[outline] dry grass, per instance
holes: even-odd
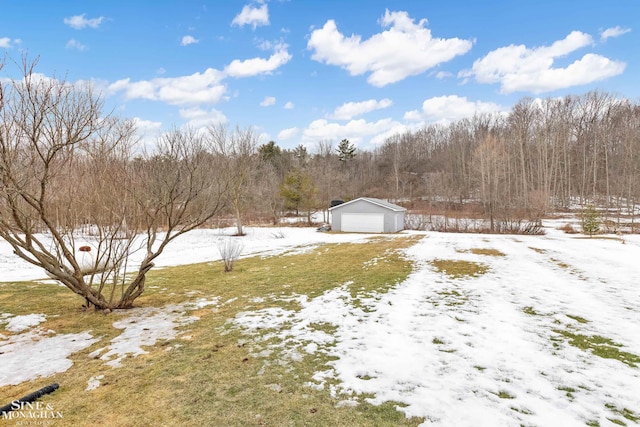
[[[351,280],[350,291],[356,296],[385,291],[408,276],[413,266],[402,255],[401,250],[416,242],[414,237],[377,238],[362,244],[325,245],[303,254],[266,258],[257,257],[238,261],[233,271],[225,274],[221,263],[207,263],[162,269],[150,273],[146,292],[137,302],[138,306],[162,307],[166,304],[192,301],[199,297],[219,297],[222,304],[215,309],[207,308],[188,313],[199,316],[200,320],[185,327],[182,336],[145,348],[148,354],[124,359],[122,367],[112,368],[88,355],[122,332],[111,325],[124,314],[118,313],[104,314],[79,310],[83,300],[60,286],[29,283],[0,284],[0,301],[4,312],[15,314],[44,313],[48,318],[41,326],[63,334],[88,330],[102,341],[71,356],[74,365],[64,373],[18,385],[0,388],[0,405],[54,382],[60,383],[60,390],[41,399],[65,415],[59,425],[90,426],[205,425],[236,426],[326,425],[379,426],[418,425],[421,419],[406,419],[393,402],[375,407],[362,401],[357,407],[336,407],[339,398],[332,398],[327,389],[317,390],[303,385],[316,372],[325,368],[329,358],[321,353],[306,356],[299,362],[282,361],[277,351],[267,358],[253,357],[250,344],[238,344],[251,339],[227,321],[241,311],[277,306],[298,310],[297,304],[281,301],[282,297],[305,293],[310,299]],[[89,378],[104,375],[97,390],[85,391]],[[316,325],[322,329],[332,330],[331,325]]]
[[[451,278],[456,279],[456,278],[477,277],[487,272],[489,268],[485,265],[480,263],[460,260],[452,260],[436,259],[431,262],[437,271],[444,273]]]
[[[497,249],[489,248],[470,248],[472,249],[458,251],[464,253],[472,253],[472,254],[489,256],[502,257],[507,255]]]

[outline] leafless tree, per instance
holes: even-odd
[[[19,257],[36,266],[86,300],[87,305],[102,309],[129,308],[144,291],[147,272],[154,266],[154,261],[174,238],[203,224],[219,211],[225,189],[224,180],[218,178],[205,140],[193,131],[171,131],[161,138],[155,151],[132,159],[135,131],[132,122],[110,115],[103,115],[102,101],[87,87],[35,73],[36,62],[24,57],[20,66],[21,78],[0,84],[0,237],[7,241]]]
[[[237,235],[240,236],[244,235],[243,224],[243,218],[255,200],[256,189],[259,178],[259,165],[261,160],[257,150],[257,138],[252,129],[243,129],[237,128],[230,132],[225,124],[217,124],[208,128],[208,137],[220,161],[221,166],[229,184],[227,195],[229,205],[232,209],[236,221]]]
[[[284,201],[280,195],[279,189],[281,180],[278,175],[278,172],[272,163],[267,161],[261,161],[258,169],[259,179],[256,180],[253,190],[255,198],[254,208],[267,215],[272,225],[277,225],[280,221],[281,216],[284,209]]]
[[[337,198],[344,197],[344,189],[340,182],[341,172],[338,157],[330,140],[322,140],[317,143],[312,160],[307,166],[310,175],[313,182],[316,183],[318,208],[323,214],[323,222],[328,222],[328,209],[330,205],[330,201]]]
[[[506,152],[504,144],[493,135],[489,135],[478,147],[474,153],[475,163],[479,177],[481,199],[485,208],[489,215],[490,223],[490,230],[495,232],[496,226],[495,221],[497,215],[504,216],[504,212],[500,212],[504,207],[505,179],[504,168]]]

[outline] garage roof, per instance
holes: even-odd
[[[345,203],[329,208],[331,210],[342,207],[348,205],[357,201],[365,201],[382,207],[391,210],[395,212],[406,211],[406,208],[402,207],[380,199],[364,197],[358,198]]]

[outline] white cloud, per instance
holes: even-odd
[[[139,143],[142,149],[150,149],[155,146],[155,142],[162,131],[162,123],[153,121],[146,120],[136,117],[133,119],[136,129],[136,133],[139,139]]]
[[[285,103],[283,108],[286,109],[292,109],[296,106],[290,101],[289,101]]]
[[[293,128],[288,128],[283,130],[278,133],[278,139],[281,140],[288,140],[294,138],[298,136],[300,132],[300,129],[296,127],[291,127]]]
[[[268,96],[264,98],[264,99],[260,104],[260,106],[264,106],[263,107],[275,105],[276,102],[276,98],[274,97]]]
[[[87,47],[76,40],[74,39],[70,39],[66,44],[65,48],[70,49],[74,49],[79,51],[83,51],[87,50]]]
[[[162,127],[162,123],[153,121],[145,120],[136,117],[132,120],[134,120],[136,127],[139,131],[147,132],[148,131],[155,132],[159,131]]]
[[[101,94],[109,92],[108,87],[110,83],[106,80],[92,77],[88,79],[82,79],[76,80],[73,84],[78,87],[87,88],[85,87],[90,87],[94,93]]]
[[[245,25],[251,25],[254,30],[258,27],[256,26],[269,25],[269,17],[268,8],[267,4],[263,4],[259,7],[254,7],[249,5],[245,5],[240,13],[233,18],[232,25],[237,25],[241,27]]]
[[[179,113],[182,118],[187,120],[186,125],[196,129],[220,123],[227,123],[227,117],[221,112],[215,109],[206,110],[196,107],[193,108],[181,109],[180,108]]]
[[[384,134],[395,128],[403,125],[388,118],[372,122],[368,122],[364,119],[352,120],[344,124],[330,122],[325,119],[319,119],[310,123],[308,127],[303,130],[302,143],[309,146],[323,140],[339,140],[347,138],[356,145],[368,138],[374,137],[380,134]]]
[[[257,58],[245,60],[235,60],[225,67],[224,72],[210,67],[202,73],[198,72],[191,75],[170,78],[166,77],[159,77],[149,80],[144,80],[133,82],[128,78],[119,80],[109,85],[108,89],[110,93],[124,92],[126,99],[145,99],[164,102],[172,105],[203,104],[216,104],[226,92],[226,87],[221,81],[227,77],[250,77],[262,74],[269,74],[290,60],[291,56],[286,50],[287,45],[278,45],[276,52],[269,59]]]
[[[438,79],[443,79],[447,78],[454,77],[454,74],[450,72],[444,71],[440,71],[436,73],[435,76]]]
[[[238,78],[243,77],[248,77],[263,74],[270,74],[275,70],[288,62],[292,57],[287,50],[288,45],[280,44],[276,46],[275,52],[267,59],[261,58],[255,58],[244,60],[235,60],[226,66],[224,70],[225,74],[229,76]]]
[[[100,24],[104,21],[104,17],[93,18],[89,19],[85,18],[86,13],[81,15],[77,15],[69,18],[64,18],[64,23],[75,29],[83,29],[87,27],[94,28],[94,29],[98,28]]]
[[[627,33],[631,31],[631,29],[627,28],[623,28],[619,26],[615,26],[617,27],[612,27],[605,30],[600,33],[601,40],[605,40],[612,37],[618,37]]]
[[[181,42],[181,46],[186,46],[191,44],[195,44],[199,42],[199,40],[190,35],[186,35],[182,37]]]
[[[374,110],[387,108],[392,105],[392,100],[386,98],[379,101],[372,99],[360,102],[349,102],[342,105],[335,110],[331,117],[338,120],[349,120],[356,116],[364,114]]]
[[[423,103],[421,112],[415,111],[416,110],[405,113],[405,120],[415,121],[419,118],[423,118],[431,122],[451,122],[468,117],[472,117],[474,114],[491,113],[501,112],[506,110],[505,108],[492,102],[470,101],[465,97],[461,97],[454,95],[435,97],[425,100]]]
[[[151,80],[132,82],[128,78],[117,81],[108,86],[111,93],[124,92],[125,97],[129,99],[146,99],[165,102],[174,105],[197,104],[216,104],[225,93],[226,88],[221,82],[223,75],[219,70],[209,68],[203,73],[196,73],[186,76],[170,78],[156,78]]]
[[[20,39],[12,39],[8,37],[0,37],[0,48],[2,48],[9,49],[14,47],[14,45],[22,43]]]
[[[501,83],[501,92],[506,94],[518,91],[529,91],[535,93],[541,93],[602,80],[623,73],[626,63],[611,60],[603,56],[589,53],[564,68],[553,68],[554,60],[565,56],[577,50],[593,43],[592,36],[578,31],[574,31],[565,38],[555,42],[550,46],[546,46],[530,49],[523,45],[513,45],[502,47],[490,52],[486,56],[475,61],[471,70],[461,71],[458,76],[466,79],[473,77],[480,83]]]
[[[514,75],[503,81],[503,87],[507,93],[518,91],[529,91],[537,94],[554,90],[591,83],[602,80],[621,74],[627,66],[624,62],[614,61],[600,55],[592,54],[586,54],[583,58],[574,62],[565,68],[549,69],[543,71],[533,78],[526,75]]]
[[[54,77],[50,77],[42,73],[34,72],[29,75],[29,80],[35,83],[54,84],[60,84],[64,83],[64,85],[70,87],[76,85],[79,87],[88,83],[87,81],[80,81],[73,83],[66,81],[59,80]],[[7,78],[0,77],[0,83],[13,84],[13,81]],[[26,81],[24,77],[21,79],[17,79],[15,82],[18,84],[23,83]]]
[[[283,42],[279,42],[267,40],[259,40],[257,41],[256,42],[256,46],[260,49],[265,51],[277,49],[275,48],[279,47],[282,43]]]
[[[424,118],[421,112],[417,110],[412,110],[404,113],[403,119],[406,121],[411,121],[415,122],[424,120]]]
[[[335,21],[328,20],[323,27],[312,32],[306,47],[314,51],[311,59],[347,69],[352,76],[371,73],[367,79],[370,84],[379,87],[402,80],[408,77],[420,74],[431,68],[468,52],[472,46],[472,41],[455,38],[447,39],[433,38],[429,29],[425,28],[427,21],[423,18],[416,25],[406,12],[390,12],[386,10],[380,22],[385,31],[378,33],[363,42],[358,34],[346,37],[337,30]]]
[[[387,139],[396,135],[403,134],[407,132],[417,130],[421,126],[409,126],[396,122],[387,130],[377,134],[372,137],[368,142],[372,145],[380,145],[384,143]]]

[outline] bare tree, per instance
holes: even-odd
[[[309,173],[313,182],[317,183],[317,197],[318,207],[322,210],[323,216],[323,222],[328,222],[328,209],[330,205],[330,200],[341,197],[344,190],[340,184],[341,172],[342,172],[338,166],[339,161],[337,155],[333,153],[334,149],[330,140],[321,140],[316,145],[314,154],[312,160],[308,166]]]
[[[255,208],[267,214],[270,221],[273,225],[277,225],[280,221],[281,214],[284,208],[284,201],[280,195],[279,189],[280,183],[278,172],[272,163],[268,161],[262,161],[257,172],[260,174],[260,179],[256,180],[256,184],[253,190],[256,198],[254,205]]]
[[[261,159],[258,154],[257,137],[251,129],[242,130],[236,127],[231,133],[223,123],[209,127],[208,135],[229,183],[227,195],[229,204],[233,211],[235,218],[238,237],[244,235],[243,224],[243,217],[251,206],[254,199],[259,166]]]
[[[19,257],[40,268],[86,300],[87,305],[102,309],[127,308],[144,292],[146,275],[167,245],[177,237],[203,224],[220,210],[225,181],[217,179],[205,139],[190,131],[172,131],[162,137],[155,152],[132,159],[131,153],[135,129],[131,122],[102,113],[102,103],[90,88],[43,76],[34,71],[37,62],[24,57],[20,69],[22,78],[0,85],[0,232],[0,237],[7,241]]]
[[[488,213],[490,221],[490,230],[493,232],[496,228],[496,216],[505,212],[500,212],[500,206],[504,201],[504,186],[505,182],[504,167],[506,151],[504,145],[494,135],[489,135],[477,148],[474,155],[477,159],[475,163],[479,177],[481,198],[486,212]]]

